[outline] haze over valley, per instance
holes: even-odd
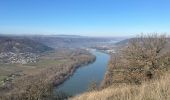
[[[170,2],[167,0],[49,0],[51,1],[43,0],[1,0],[0,3],[0,100],[170,100],[170,27],[170,19]]]

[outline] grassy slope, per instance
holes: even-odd
[[[142,85],[137,86],[131,85],[133,86],[128,85],[112,86],[105,89],[99,91],[95,91],[87,93],[85,93],[81,95],[77,96],[71,99],[74,100],[170,100],[170,79],[169,74],[166,75],[161,78],[161,79],[148,82],[143,83]]]

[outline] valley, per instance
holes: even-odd
[[[169,38],[165,38],[164,36],[154,35],[158,37],[153,38],[152,34],[149,38],[138,37],[129,39],[117,38],[118,39],[113,38],[103,39],[99,38],[95,41],[94,38],[85,37],[69,36],[65,36],[59,37],[52,37],[50,40],[50,36],[46,37],[42,39],[42,36],[38,37],[28,36],[30,37],[5,37],[3,38],[5,42],[1,42],[0,55],[0,99],[5,100],[34,100],[38,99],[43,100],[63,100],[67,99],[76,100],[96,100],[101,99],[108,100],[111,98],[123,100],[124,96],[120,96],[120,92],[121,93],[127,92],[129,97],[133,99],[136,98],[149,98],[151,97],[147,94],[140,95],[145,86],[152,90],[147,92],[149,93],[157,90],[152,89],[153,87],[160,88],[164,91],[167,87],[169,90],[169,85],[165,83],[165,88],[161,86],[164,84],[159,82],[162,80],[168,83],[169,68],[170,64],[169,63],[169,44],[170,46]],[[126,89],[130,89],[134,92],[138,91],[139,95],[135,95]],[[158,91],[160,96],[164,95],[159,91]],[[165,97],[167,98],[168,89]],[[47,44],[43,42],[41,42],[46,40]],[[39,42],[37,38],[41,38]],[[77,41],[75,42],[69,42],[67,41]],[[61,42],[62,46],[58,46]],[[157,95],[155,91],[153,95]],[[102,94],[106,92],[106,95]],[[59,41],[58,39],[62,39]]]
[[[170,100],[170,15],[170,0],[0,0],[0,100]]]
[[[73,75],[77,68],[87,65],[94,62],[96,59],[95,55],[94,55],[90,52],[88,48],[92,47],[95,44],[107,44],[107,41],[110,41],[110,39],[105,39],[106,42],[103,42],[103,39],[91,40],[95,42],[93,44],[89,44],[85,46],[80,46],[81,44],[81,40],[77,40],[80,41],[80,45],[75,47],[70,47],[69,43],[62,46],[64,47],[48,47],[52,45],[50,45],[44,44],[40,42],[34,40],[35,37],[31,37],[26,38],[21,36],[17,37],[10,36],[6,37],[3,36],[0,44],[1,44],[0,67],[0,94],[1,92],[0,98],[3,99],[7,99],[7,100],[12,98],[19,99],[30,98],[22,95],[30,95],[32,99],[37,97],[31,94],[33,93],[31,92],[36,91],[42,95],[46,95],[48,96],[50,92],[51,92],[53,87],[57,87],[61,84],[67,79],[71,76]],[[40,92],[44,91],[44,89],[48,91],[45,94]],[[106,68],[107,66],[107,62],[104,67]],[[90,83],[85,84],[87,85],[86,89]],[[28,87],[32,89],[29,89],[30,92],[28,92]],[[37,89],[34,87],[38,85]],[[74,38],[70,38],[73,40],[74,42]],[[102,78],[105,75],[101,75]],[[91,80],[85,80],[88,81],[93,81]],[[103,74],[105,73],[104,71]],[[102,80],[101,78],[100,81]],[[86,90],[85,88],[84,91]]]

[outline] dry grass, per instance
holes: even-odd
[[[170,74],[165,74],[161,79],[148,82],[145,82],[141,85],[126,85],[112,86],[107,88],[100,91],[95,91],[87,93],[85,93],[81,95],[75,97],[70,100],[170,100],[170,76],[169,76]]]
[[[169,53],[170,55],[169,49],[167,49],[168,44],[167,37],[163,35],[154,34],[148,35],[142,35],[136,38],[129,41],[128,45],[121,49],[117,54],[113,55],[110,62],[109,67],[104,80],[103,85],[104,89],[103,90],[86,93],[76,97],[72,99],[74,100],[170,100],[170,79],[169,74],[165,75],[163,74],[168,71],[170,64],[170,58]]]
[[[82,51],[75,50],[77,51],[67,51],[65,55],[55,54],[48,56],[43,56],[44,58],[43,60],[37,63],[29,64],[23,66],[26,66],[35,67],[35,69],[26,70],[22,71],[26,74],[25,75],[18,77],[9,82],[6,82],[0,89],[0,100],[52,100],[54,99],[55,100],[55,98],[53,98],[53,90],[54,86],[56,86],[60,84],[65,80],[71,75],[72,75],[75,70],[79,67],[84,64],[90,63],[90,62],[95,60],[95,56],[92,55],[86,51]]]

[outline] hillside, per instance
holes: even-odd
[[[72,76],[76,69],[82,66],[90,63],[94,61],[95,60],[95,56],[88,52],[88,51],[80,49],[62,49],[58,50],[44,53],[37,62],[33,63],[23,64],[5,64],[1,64],[0,67],[0,100],[59,100],[56,98],[59,98],[55,96],[61,94],[53,94],[54,90],[54,88],[62,83],[71,76]],[[64,100],[62,99],[58,99],[60,100]]]
[[[141,85],[128,85],[124,84],[124,85],[115,86],[113,85],[105,89],[98,91],[96,91],[85,93],[81,95],[77,96],[73,98],[70,99],[73,100],[170,100],[170,95],[169,97],[170,91],[170,79],[169,74],[168,74],[161,78],[161,79],[149,82],[146,82]]]
[[[77,96],[72,100],[169,100],[170,98],[169,93],[170,95],[170,91],[169,78],[170,80],[169,73],[170,65],[169,38],[163,35],[147,35],[149,36],[144,36],[138,37],[128,42],[128,44],[122,48],[121,49],[120,51],[112,55],[103,83],[102,82],[101,87],[90,92],[85,93],[79,96]]]
[[[44,52],[50,50],[51,50],[51,48],[44,45],[38,42],[36,42],[24,37],[6,37],[0,36],[0,52],[13,52],[20,53],[24,52],[39,53]]]
[[[53,49],[49,47],[44,45],[44,44],[39,43],[24,37],[17,37],[7,36],[9,37],[5,36],[0,36],[0,62],[3,63],[20,63],[35,62],[38,57],[39,54],[44,52],[47,51],[51,50]]]
[[[90,37],[80,36],[61,35],[52,36],[48,35],[50,36],[35,36],[31,37],[30,35],[30,39],[32,39],[32,40],[40,42],[50,47],[56,48],[67,47],[75,48],[76,47],[88,47],[93,46],[97,44],[103,43],[107,43],[113,41],[120,40],[120,38],[112,38],[96,37]]]
[[[128,41],[132,39],[126,39],[121,41],[120,41],[114,44],[117,45],[127,45],[127,43],[130,42]]]

